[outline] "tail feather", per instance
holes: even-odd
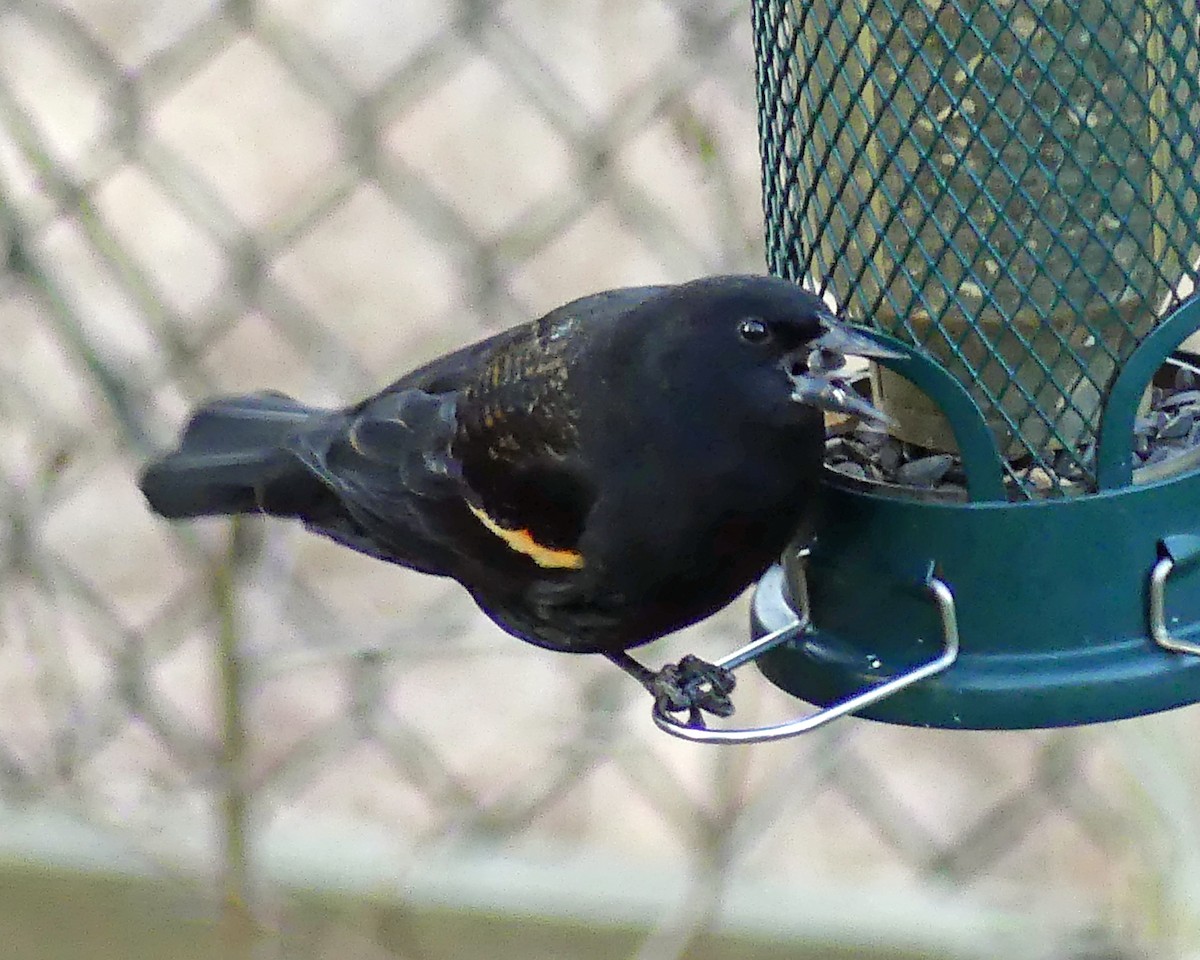
[[[176,450],[146,466],[139,484],[152,509],[168,519],[259,511],[294,515],[304,502],[321,494],[322,486],[287,449],[288,439],[328,417],[328,411],[306,406],[278,393],[268,392],[213,400],[197,411],[186,426]]]

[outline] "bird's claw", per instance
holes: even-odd
[[[668,664],[655,674],[650,684],[651,691],[655,698],[656,709],[663,714],[688,711],[690,726],[704,727],[703,712],[720,717],[730,717],[735,711],[729,695],[735,687],[736,680],[732,671],[689,654],[675,664]]]

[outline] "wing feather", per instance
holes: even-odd
[[[320,429],[306,432],[293,439],[290,450],[332,490],[352,523],[336,518],[309,522],[312,529],[354,548],[428,573],[453,574],[453,554],[439,525],[447,502],[453,506],[463,501],[462,475],[450,451],[456,427],[456,394],[433,395],[417,390],[403,390],[381,396],[342,418],[333,418]]]

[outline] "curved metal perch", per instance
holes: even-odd
[[[960,649],[954,594],[947,584],[933,576],[931,572],[925,583],[939,610],[943,635],[943,651],[937,658],[878,685],[869,688],[813,713],[778,725],[750,728],[715,729],[683,725],[656,707],[653,712],[653,720],[660,729],[678,738],[700,743],[719,744],[745,744],[778,741],[810,732],[832,721],[885,699],[908,687],[945,670],[955,662]],[[793,622],[751,642],[718,662],[718,666],[733,669],[755,659],[762,654],[801,635],[810,624],[806,598],[802,598],[803,614]]]

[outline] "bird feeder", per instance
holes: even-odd
[[[828,470],[812,529],[758,586],[753,607],[754,642],[727,663],[755,660],[774,684],[823,710],[766,730],[700,730],[657,716],[660,727],[690,739],[729,742],[777,739],[848,713],[901,724],[978,729],[1049,727],[1118,719],[1200,701],[1200,377],[1180,346],[1200,328],[1200,301],[1193,298],[1200,246],[1200,10],[1181,0],[753,0],[768,258],[772,272],[826,293],[850,320],[874,330],[906,356],[874,367],[862,387],[893,420],[890,437],[845,434],[832,442],[885,448],[908,463],[932,463],[944,473],[915,484],[870,461]]]

